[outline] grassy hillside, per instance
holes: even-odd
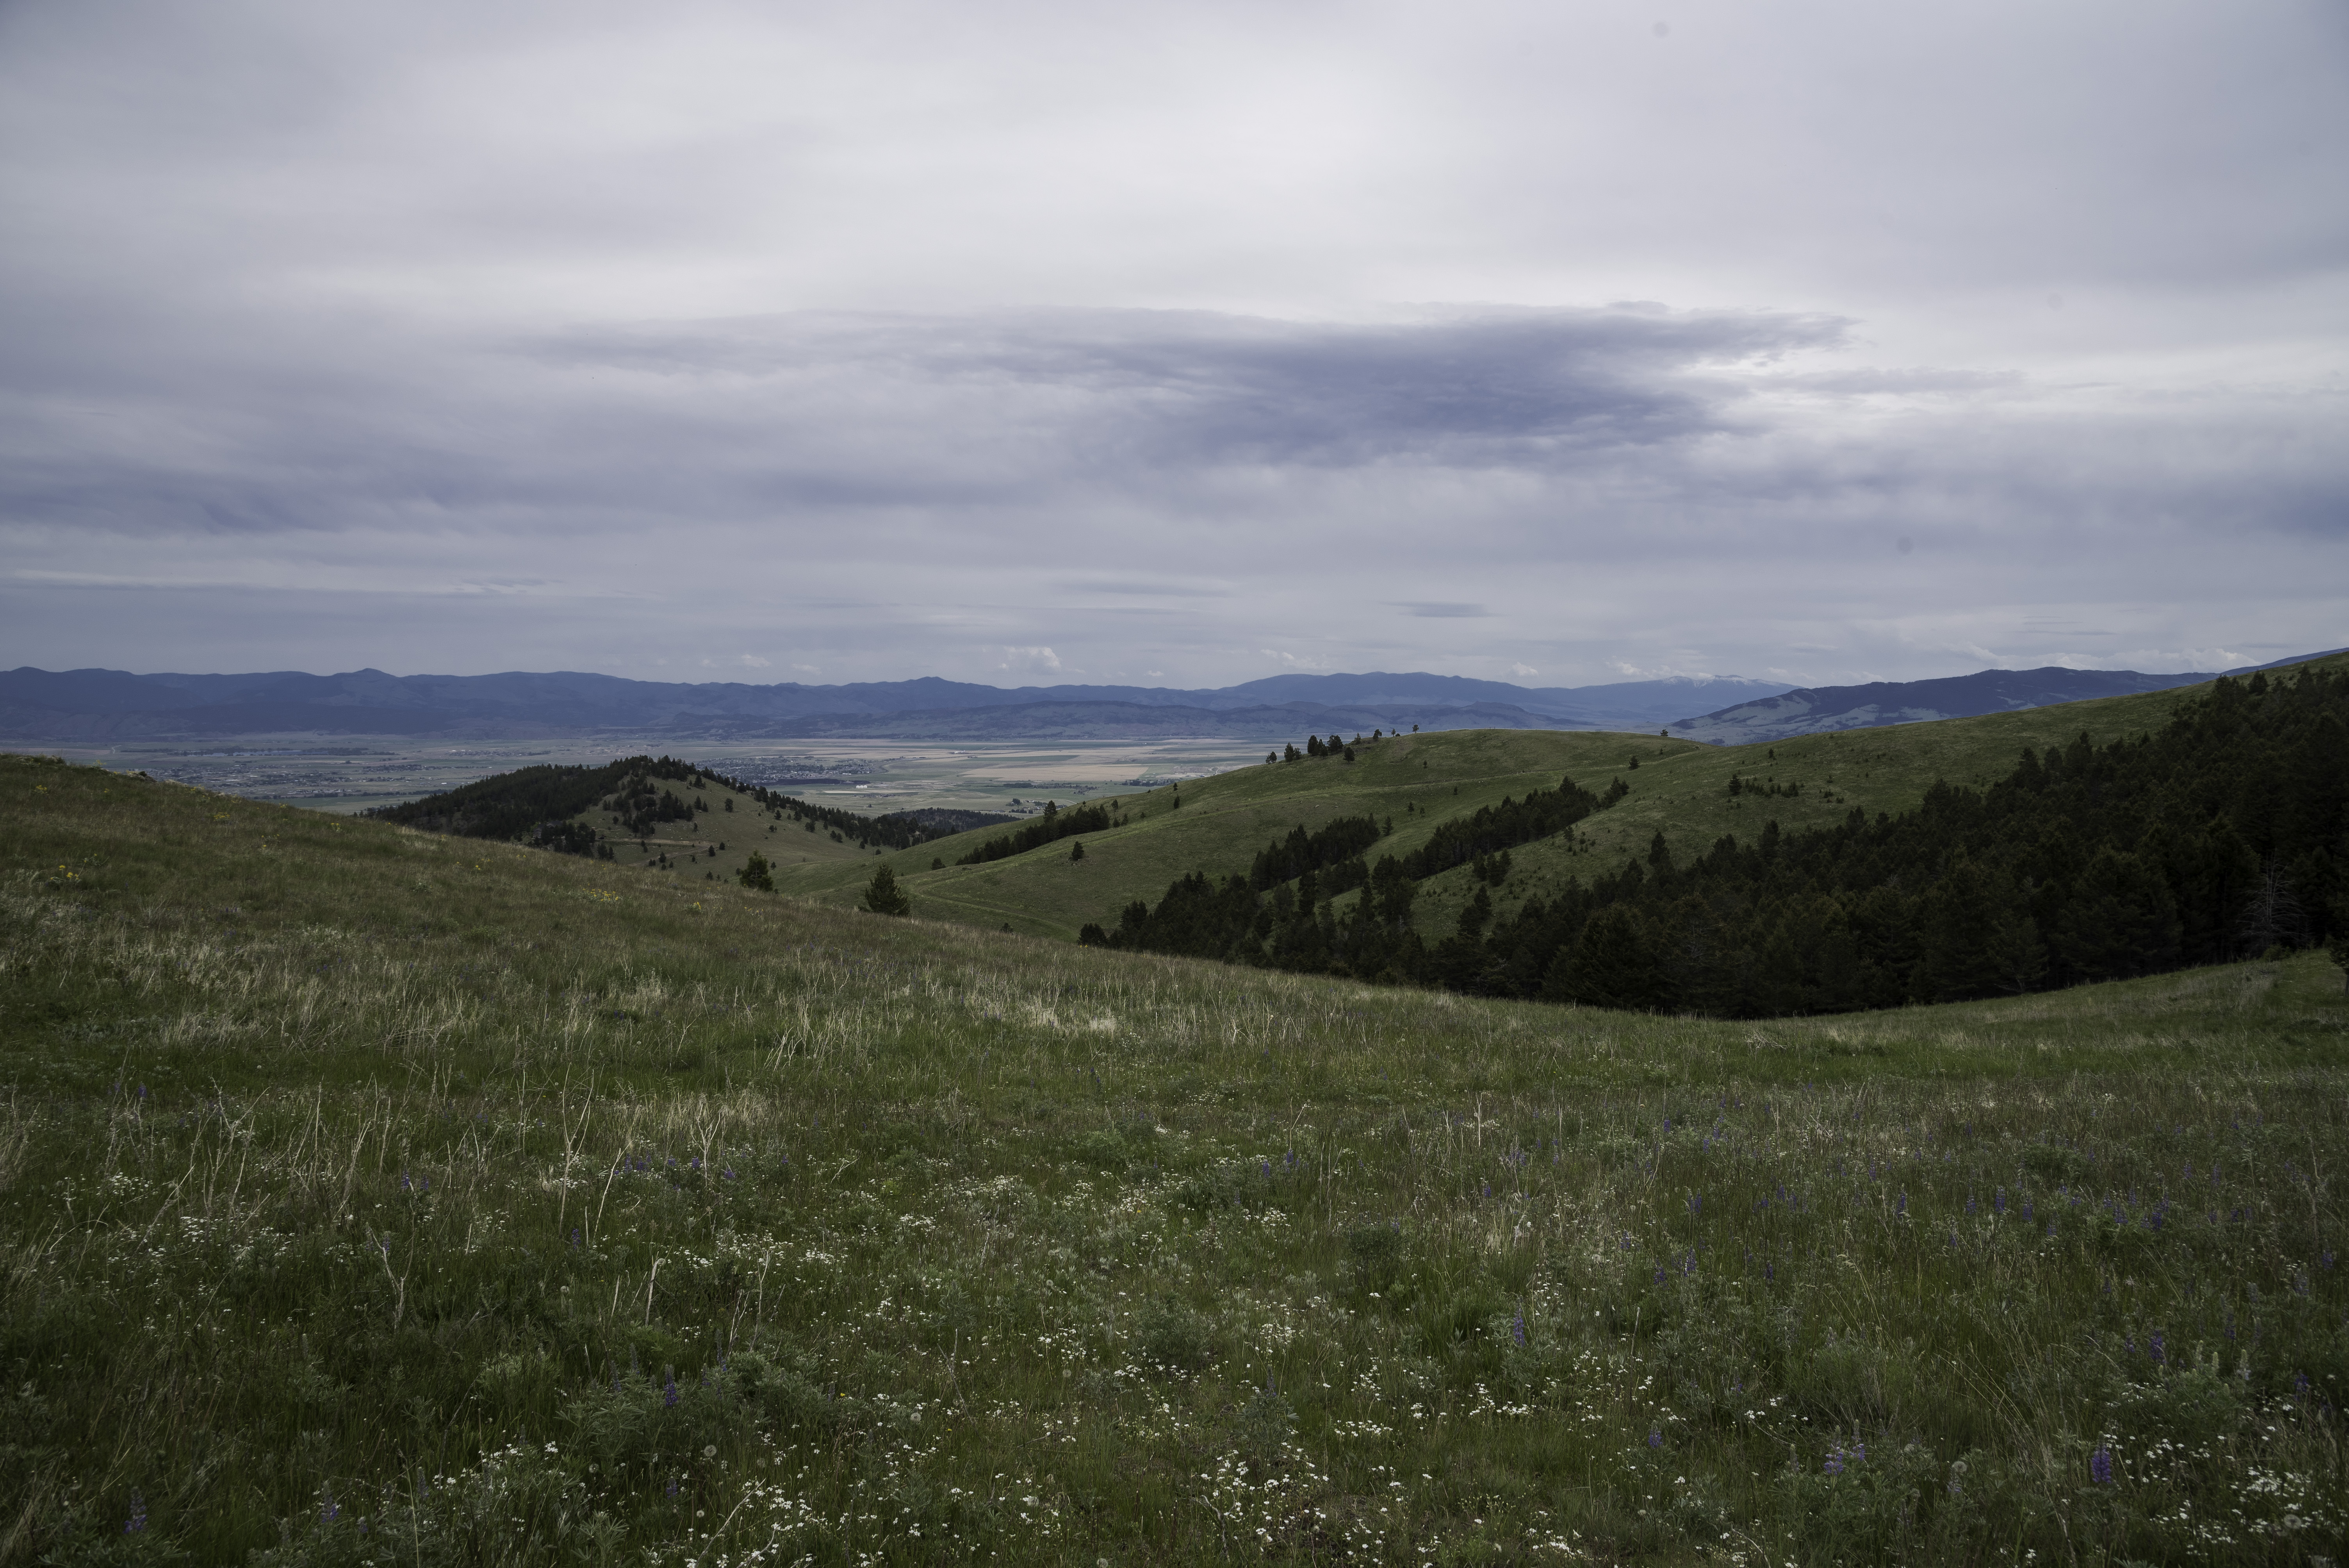
[[[1366,812],[1393,820],[1396,832],[1372,853],[1408,854],[1444,820],[1570,778],[1596,791],[1619,776],[1632,789],[1627,799],[1583,822],[1576,832],[1513,851],[1513,875],[1497,903],[1504,914],[1530,894],[1553,895],[1568,877],[1617,869],[1661,832],[1683,861],[1728,832],[1751,841],[1771,819],[1787,831],[1837,823],[1854,807],[1896,814],[1915,807],[1934,781],[1983,785],[2007,773],[2024,747],[2044,750],[2085,733],[2097,744],[2158,728],[2199,686],[2002,714],[1811,738],[1771,746],[1713,747],[1658,737],[1583,732],[1454,731],[1402,737],[1358,748],[1354,764],[1334,758],[1250,768],[1173,789],[1118,797],[1127,825],[1086,840],[1086,859],[1071,862],[1065,841],[981,867],[956,867],[956,859],[992,834],[985,830],[885,857],[921,914],[1071,940],[1086,922],[1112,925],[1127,902],[1159,899],[1174,879],[1197,869],[1219,875],[1246,870],[1254,852],[1291,829]],[[854,903],[882,857],[813,853],[811,844],[777,881],[782,891],[845,907]],[[1476,886],[1464,867],[1423,883],[1413,922],[1422,932],[1449,934]],[[1732,776],[1761,786],[1762,793],[1728,794]],[[2338,656],[2314,663],[2329,668],[2349,663]]]
[[[2337,1175],[2349,1150],[2342,975],[2313,957],[1989,1003],[1754,1027],[1386,991],[865,915],[612,865],[256,805],[50,763],[0,761],[0,1561],[304,1563],[762,1563],[2312,1562],[2342,1551],[2349,1307]]]

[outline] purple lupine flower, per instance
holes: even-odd
[[[1651,1449],[1662,1447],[1663,1439],[1660,1429],[1652,1429],[1647,1440]]]
[[[2148,1353],[2151,1359],[2158,1365],[2166,1360],[2166,1342],[2164,1335],[2158,1329],[2150,1334],[2148,1345]]]
[[[665,1488],[665,1496],[674,1499],[678,1494],[679,1489],[677,1478],[671,1477],[667,1480]]]
[[[322,1500],[320,1516],[322,1522],[331,1522],[339,1516],[339,1507],[329,1487],[322,1487]]]
[[[1907,1197],[1904,1190],[1899,1196],[1896,1205],[1896,1213],[1905,1215],[1907,1204]]]
[[[2114,1471],[2112,1457],[2108,1449],[2100,1445],[2090,1456],[2090,1468],[2092,1482],[2100,1485],[2112,1484],[2114,1478]]]
[[[1527,1338],[1525,1320],[1523,1313],[1520,1309],[1515,1315],[1512,1327],[1513,1343],[1521,1347],[1526,1344]]]
[[[679,1401],[680,1396],[672,1373],[665,1369],[663,1401],[665,1408],[674,1408]]]
[[[1824,1472],[1830,1475],[1838,1475],[1843,1473],[1845,1468],[1843,1452],[1839,1448],[1831,1450],[1826,1457],[1823,1466]]]
[[[2002,1186],[1996,1189],[1994,1192],[1993,1204],[1993,1211],[2002,1215],[2006,1208],[2006,1198]]]
[[[1853,1463],[1861,1463],[1866,1461],[1866,1449],[1864,1444],[1855,1443],[1849,1452],[1847,1457]]]
[[[134,1490],[130,1499],[130,1514],[124,1529],[124,1534],[133,1534],[143,1532],[147,1527],[148,1520],[146,1506],[141,1493]]]

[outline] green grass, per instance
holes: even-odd
[[[322,1563],[883,1562],[2302,1562],[2342,1551],[2349,1305],[2339,1251],[2348,1002],[2338,969],[2311,957],[1965,1006],[1743,1026],[1481,1001],[1096,951],[258,805],[53,764],[0,759],[0,1560]],[[1273,809],[1279,769],[1186,787],[1181,834],[1193,816]],[[1530,737],[1499,737],[1451,782],[1500,791]],[[1410,789],[1406,752],[1342,789]]]

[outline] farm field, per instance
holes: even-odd
[[[2,758],[0,779],[0,1561],[341,1563],[2317,1563],[2344,1551],[2349,1318],[2338,1174],[2349,1151],[2349,1007],[2342,972],[2315,954],[1997,1001],[1752,1025],[1490,1001],[1094,950],[991,930],[911,873],[917,917],[898,921],[705,879],[327,817],[56,762]],[[1128,798],[1176,861],[1209,815],[1299,809],[1268,794],[1299,763]],[[1421,791],[1570,771],[1519,743],[1632,744],[1623,737],[1423,737]],[[1814,761],[1780,746],[1779,766],[1893,810],[1894,753]],[[1737,753],[1652,741],[1637,781],[1696,799]],[[1339,770],[1345,789],[1408,791],[1411,749]],[[2038,739],[1984,738],[1985,766]]]

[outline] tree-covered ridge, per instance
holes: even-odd
[[[1201,872],[1174,882],[1156,910],[1137,900],[1124,910],[1115,931],[1088,924],[1079,939],[1090,944],[1265,964],[1278,967],[1414,979],[1419,940],[1410,928],[1410,909],[1420,878],[1466,862],[1485,872],[1506,850],[1565,830],[1620,796],[1595,797],[1566,778],[1556,789],[1529,791],[1523,801],[1511,798],[1438,828],[1428,842],[1406,857],[1382,856],[1374,869],[1366,867],[1361,853],[1392,828],[1367,818],[1339,820],[1313,835],[1299,828],[1257,855],[1248,877],[1232,875],[1219,885]],[[1366,884],[1370,891],[1341,918],[1330,900]]]
[[[2083,738],[2042,757],[2026,750],[2011,774],[1983,791],[1937,785],[1916,811],[1870,820],[1856,810],[1839,828],[1782,837],[1774,822],[1750,845],[1726,837],[1685,869],[1661,849],[1547,905],[1534,899],[1470,952],[1451,946],[1437,978],[1458,988],[1590,1003],[1757,1016],[1973,998],[2150,973],[2322,942],[2346,931],[2344,808],[2349,784],[2349,676],[2305,670],[2292,681],[2222,680],[2158,733],[2096,748]]]
[[[1266,891],[1306,873],[1333,867],[1360,856],[1377,842],[1386,830],[1372,817],[1365,816],[1337,819],[1310,832],[1300,825],[1292,829],[1285,839],[1268,845],[1253,860],[1247,883],[1254,891]]]
[[[961,830],[955,826],[922,820],[916,813],[869,817],[821,806],[672,758],[638,755],[603,765],[538,765],[486,779],[414,801],[372,810],[367,815],[406,826],[455,836],[525,842],[572,853],[595,854],[602,838],[648,836],[663,822],[686,820],[710,809],[701,793],[712,782],[750,800],[779,820],[792,820],[867,848],[907,849]],[[571,820],[592,811],[605,813],[609,835]]]
[[[1452,934],[1432,942],[1408,926],[1414,882],[1433,872],[1563,830],[1619,795],[1593,798],[1569,782],[1450,825],[1407,860],[1381,859],[1361,900],[1341,913],[1307,878],[1266,898],[1242,879],[1182,878],[1154,909],[1131,907],[1114,933],[1091,927],[1086,941],[1505,996],[1745,1016],[1832,1011],[2013,994],[2222,960],[2349,935],[2349,675],[2304,670],[2292,680],[2222,680],[2150,737],[2025,754],[2006,778],[1982,790],[1936,784],[1917,810],[1869,819],[1857,809],[1838,827],[1783,835],[1774,821],[1751,843],[1726,835],[1687,865],[1677,865],[1660,835],[1646,858],[1499,917],[1482,887]]]
[[[649,786],[655,782],[687,783],[698,775],[692,765],[667,757],[638,756],[597,767],[580,765],[538,765],[488,778],[410,802],[375,809],[366,814],[390,822],[455,836],[511,841],[533,836],[542,824],[560,823],[597,807],[635,779],[642,782],[630,795],[643,794],[647,803],[636,810],[657,812],[660,804]]]
[[[1418,881],[1514,847],[1548,838],[1620,799],[1627,790],[1616,780],[1612,793],[1602,798],[1577,786],[1571,779],[1563,779],[1557,789],[1530,791],[1523,799],[1505,799],[1498,806],[1481,808],[1467,819],[1443,823],[1426,843],[1402,861],[1402,873]]]
[[[1048,801],[1043,813],[1012,832],[992,838],[957,860],[957,865],[983,864],[1009,858],[1079,833],[1106,830],[1119,820],[1106,805],[1097,803],[1079,806],[1062,812],[1055,802]]]

